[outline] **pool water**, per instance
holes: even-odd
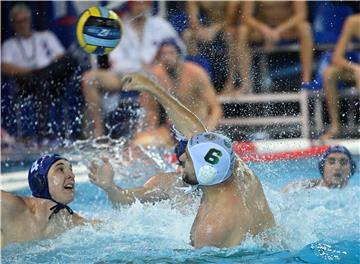
[[[237,247],[226,249],[208,247],[196,250],[190,246],[189,234],[200,200],[186,205],[180,210],[173,207],[169,201],[163,201],[154,205],[137,203],[117,210],[113,209],[103,191],[88,183],[78,183],[76,198],[70,206],[83,217],[100,219],[105,222],[94,227],[90,225],[77,227],[52,239],[30,242],[23,244],[12,244],[1,250],[2,263],[146,263],[360,263],[360,176],[359,168],[346,188],[331,190],[322,188],[284,193],[279,191],[286,183],[296,180],[319,177],[316,158],[289,161],[279,161],[249,164],[261,180],[264,190],[278,227],[271,231],[273,239],[271,246],[265,246],[259,237],[249,238]],[[154,149],[147,153],[148,162],[143,163],[137,159],[127,162],[116,160],[117,183],[123,187],[140,186],[151,174],[159,170],[172,170],[173,166],[166,165],[166,161],[160,159],[161,155]],[[28,188],[16,192],[22,195],[30,195]],[[360,158],[356,157],[357,166],[360,167]]]

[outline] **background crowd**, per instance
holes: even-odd
[[[172,138],[169,124],[162,108],[146,94],[120,92],[120,80],[124,74],[136,71],[144,71],[156,78],[168,92],[174,95],[198,116],[212,130],[219,128],[219,121],[229,113],[220,103],[219,98],[228,96],[234,98],[262,93],[284,93],[305,90],[324,97],[324,119],[325,129],[320,135],[311,135],[324,140],[336,137],[359,137],[360,48],[360,4],[356,1],[329,1],[317,2],[285,1],[278,2],[232,1],[143,2],[139,1],[119,2],[99,1],[98,5],[109,6],[121,16],[123,21],[123,36],[119,46],[107,56],[99,56],[95,59],[82,52],[77,46],[74,30],[77,18],[81,12],[97,2],[16,2],[2,2],[1,101],[1,139],[12,137],[22,142],[34,144],[46,144],[55,140],[73,140],[108,135],[112,137],[129,136],[141,144],[172,145]],[[346,104],[356,104],[358,109],[353,115],[346,115]],[[349,87],[356,87],[355,91],[342,101],[340,94]],[[346,123],[350,120],[357,125],[355,131],[347,131]]]

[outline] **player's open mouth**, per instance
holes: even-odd
[[[69,190],[73,190],[74,188],[74,183],[69,183],[65,185],[64,184],[64,189]]]
[[[342,174],[340,173],[335,173],[334,176],[338,178],[342,177]]]

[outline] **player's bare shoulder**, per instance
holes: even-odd
[[[234,173],[235,178],[240,180],[244,183],[259,182],[259,181],[256,175],[236,153],[235,156],[235,161],[233,175]]]
[[[31,212],[33,198],[17,196],[9,192],[1,191],[1,206],[2,218],[5,217],[11,217],[11,215],[16,215],[21,214],[27,212]]]

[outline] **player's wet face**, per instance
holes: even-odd
[[[27,12],[23,11],[19,11],[14,15],[12,23],[13,23],[14,31],[20,35],[22,36],[26,36],[30,34],[31,32],[31,17]]]
[[[351,172],[351,165],[348,156],[342,153],[331,153],[326,159],[324,165],[324,170],[323,179],[326,185],[331,188],[340,187],[342,187],[346,185],[348,180],[349,180]]]
[[[193,163],[188,153],[186,152],[180,156],[179,159],[180,162],[183,169],[182,174],[182,178],[185,183],[192,185],[197,185],[198,183],[198,181],[197,181],[194,168]]]
[[[176,48],[172,45],[163,45],[161,48],[160,53],[160,57],[159,59],[160,61],[165,67],[172,68],[176,67],[177,62],[178,58],[178,53]]]
[[[60,203],[67,204],[74,200],[75,194],[75,176],[72,170],[71,164],[66,160],[59,160],[52,165],[49,170],[48,175],[48,180],[49,192],[52,198],[56,201]]]

